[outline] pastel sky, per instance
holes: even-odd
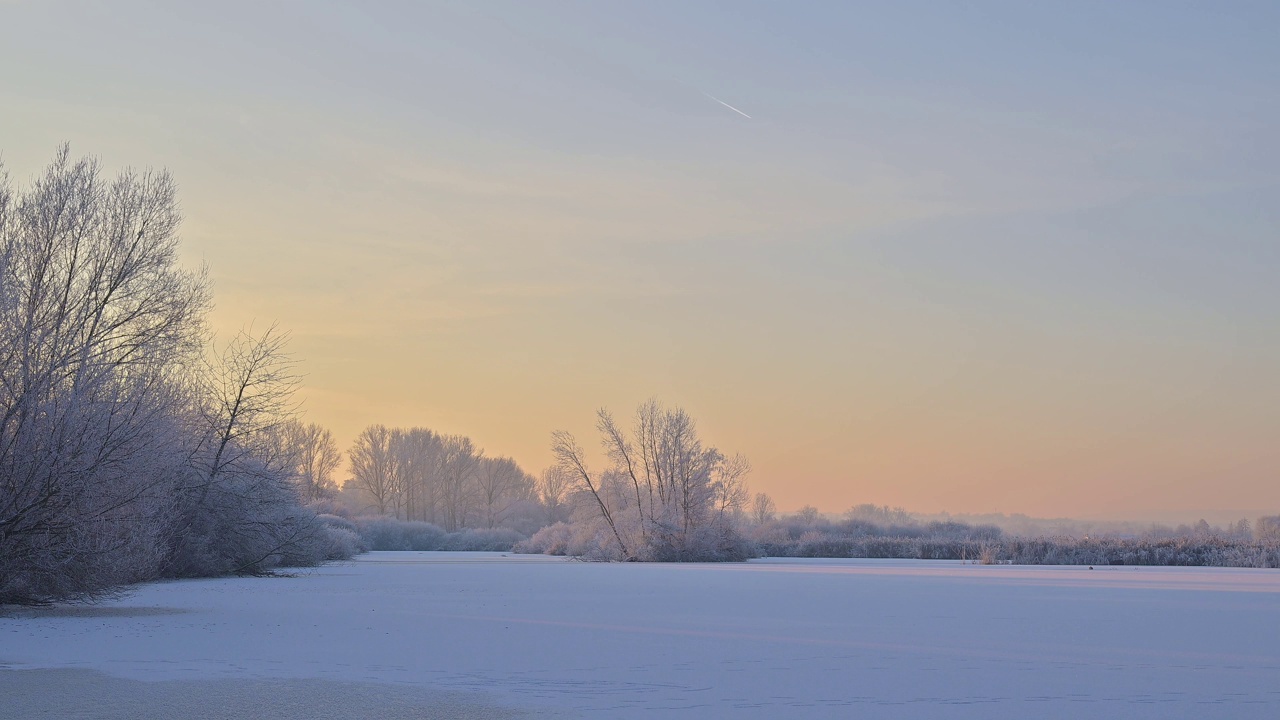
[[[511,455],[532,472],[550,464],[549,432],[565,428],[591,440],[594,409],[605,405],[621,416],[652,395],[690,410],[708,442],[753,460],[752,484],[789,510],[810,503],[832,513],[864,501],[918,510],[1136,519],[1253,516],[1280,512],[1280,13],[1272,2],[448,2],[0,2],[0,150],[12,175],[25,182],[65,140],[109,166],[166,166],[181,184],[187,261],[208,263],[217,287],[214,325],[224,336],[251,322],[291,328],[309,418],[333,429],[344,448],[366,424],[417,425],[471,436],[492,455]]]

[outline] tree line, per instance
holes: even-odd
[[[1252,525],[1244,519],[1220,529],[1203,522],[1176,528],[1153,526],[1139,533],[1010,534],[995,525],[920,519],[902,509],[866,504],[853,507],[839,520],[830,519],[811,506],[781,517],[767,493],[749,494],[744,478],[751,467],[744,457],[726,455],[703,444],[692,419],[685,411],[650,401],[639,407],[627,429],[603,409],[596,416],[604,464],[593,468],[583,447],[567,432],[552,433],[552,449],[557,461],[556,470],[571,480],[569,520],[547,526],[516,546],[518,551],[568,555],[605,560],[714,561],[766,556],[931,559],[961,560],[984,563],[1118,565],[1201,565],[1280,568],[1280,517],[1261,517]]]
[[[368,427],[359,434],[349,452],[351,477],[343,490],[355,496],[355,505],[378,515],[436,525],[448,533],[468,528],[512,528],[529,534],[554,517],[555,497],[549,512],[540,502],[546,495],[548,480],[541,481],[525,471],[510,457],[490,457],[467,436],[441,434],[423,427],[391,428],[379,424]],[[549,488],[554,492],[559,485],[552,477]]]
[[[359,434],[349,452],[351,476],[342,490],[346,511],[371,548],[433,549],[454,546],[479,547],[502,536],[492,535],[445,541],[444,535],[471,529],[516,531],[505,550],[533,535],[522,547],[564,546],[551,538],[571,536],[585,538],[574,554],[604,559],[663,560],[741,559],[750,553],[740,531],[749,499],[744,478],[751,468],[743,455],[730,456],[703,444],[692,416],[680,408],[669,408],[652,399],[639,407],[629,429],[624,429],[605,409],[596,414],[606,464],[596,469],[571,433],[560,431],[551,436],[556,463],[534,477],[509,457],[489,457],[467,437],[441,434],[426,428],[392,428],[373,424]],[[761,493],[754,506],[771,512],[772,501]]]

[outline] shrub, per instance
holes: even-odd
[[[355,519],[354,523],[370,549],[381,551],[427,551],[444,549],[446,533],[436,525],[420,521],[406,521],[383,517],[363,517]]]
[[[452,533],[447,533],[435,524],[419,521],[408,521],[385,517],[362,517],[346,523],[343,528],[359,533],[364,549],[381,551],[496,551],[511,552],[516,544],[525,540],[525,535],[508,528],[465,529]]]

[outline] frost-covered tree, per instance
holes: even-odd
[[[368,427],[358,435],[349,453],[353,482],[372,498],[378,514],[385,515],[399,504],[399,484],[397,474],[397,462],[392,441],[392,431],[380,424]]]
[[[441,451],[438,465],[442,526],[446,531],[453,532],[467,526],[469,516],[476,504],[477,494],[474,481],[483,453],[469,438],[461,436],[442,436],[441,441]]]
[[[276,412],[292,391],[279,333],[233,341],[223,354],[206,363],[204,317],[211,300],[204,271],[183,270],[177,263],[179,215],[174,181],[166,173],[126,171],[106,179],[93,158],[73,159],[64,145],[44,173],[23,191],[15,191],[0,168],[0,602],[34,602],[93,597],[124,584],[157,576],[257,572],[282,562],[314,562],[333,547],[283,479],[289,476],[274,429],[288,413]]]
[[[222,474],[236,472],[247,472],[263,463],[289,468],[294,459],[282,436],[294,422],[293,395],[299,383],[293,361],[285,351],[289,337],[272,326],[260,336],[253,335],[251,330],[243,330],[224,346],[223,351],[208,361],[201,400],[200,417],[205,427],[199,464],[202,477],[197,484],[202,488]]]
[[[897,524],[902,525],[911,523],[914,519],[906,510],[900,507],[878,506],[873,504],[865,503],[850,508],[845,514],[846,519],[852,521],[864,521],[887,525]]]
[[[535,496],[534,482],[511,457],[499,457],[497,458],[482,458],[475,476],[476,480],[477,495],[482,527],[494,528],[504,524],[509,518],[513,510],[517,505],[531,501]]]
[[[436,524],[449,533],[472,527],[493,528],[512,524],[531,532],[529,525],[538,526],[534,482],[511,458],[487,458],[469,437],[454,435],[442,435],[426,428],[403,429],[374,425],[361,432],[349,453],[353,475],[351,485],[368,499],[370,509],[381,515]]]
[[[1280,541],[1280,516],[1265,516],[1257,519],[1253,529],[1254,537],[1260,541],[1276,543]]]
[[[338,490],[333,475],[341,462],[341,454],[331,432],[317,424],[295,420],[282,427],[282,441],[285,446],[284,451],[292,455],[294,466],[294,483],[301,500],[309,503],[332,498]]]
[[[572,485],[572,477],[560,467],[554,466],[544,470],[538,480],[537,486],[538,496],[546,517],[545,524],[549,525],[568,519],[567,495]]]
[[[592,500],[595,520],[603,523],[616,545],[617,555],[625,559],[658,560],[709,560],[742,558],[748,551],[736,529],[736,512],[745,502],[746,491],[743,479],[749,466],[741,455],[729,460],[715,448],[703,446],[692,418],[681,408],[668,408],[652,400],[638,407],[629,432],[622,429],[605,409],[597,413],[597,426],[609,465],[598,473],[589,467],[583,449],[568,432],[554,432],[552,450],[562,471],[572,476],[579,490]]]
[[[439,466],[442,445],[441,438],[429,429],[417,427],[405,430],[393,429],[389,441],[394,460],[392,467],[397,476],[395,485],[404,496],[399,504],[406,519],[437,523],[440,512],[440,496],[438,484]]]
[[[313,512],[301,507],[296,489],[298,468],[296,451],[285,438],[295,423],[293,394],[298,382],[293,361],[286,351],[287,337],[273,326],[260,335],[243,330],[208,361],[197,405],[198,426],[188,479],[177,494],[179,523],[171,534],[171,554],[164,569],[165,575],[187,577],[234,573],[258,573],[282,564],[311,564],[324,558],[325,530]]]
[[[758,492],[754,497],[751,508],[751,518],[754,523],[758,525],[762,525],[771,521],[775,518],[776,512],[776,504],[770,496],[762,492]]]
[[[808,527],[813,527],[819,524],[823,518],[819,510],[815,507],[811,505],[805,505],[800,510],[795,513],[794,518],[798,523]]]
[[[163,534],[169,518],[172,489],[184,465],[185,379],[197,357],[209,295],[203,271],[185,271],[176,265],[178,214],[175,185],[167,173],[126,171],[109,180],[94,159],[73,159],[64,145],[44,173],[23,191],[15,192],[0,168],[0,602],[85,597],[150,575],[164,552]]]
[[[742,512],[746,506],[750,495],[745,479],[751,470],[750,462],[741,453],[723,459],[712,482],[713,502],[716,511],[722,516],[734,516]]]

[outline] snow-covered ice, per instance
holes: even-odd
[[[1280,718],[1280,571],[1203,568],[982,566],[950,562],[767,559],[724,565],[593,564],[557,558],[480,553],[371,553],[357,560],[288,576],[147,584],[125,598],[95,606],[9,611],[0,623],[0,717],[34,714],[69,714],[67,696],[104,717],[123,700],[155,688],[180,688],[164,697],[203,697],[204,717],[232,687],[258,687],[268,698],[324,696],[335,717],[394,697],[400,717],[504,717],[512,711],[546,717],[695,718],[857,717],[862,718]]]

